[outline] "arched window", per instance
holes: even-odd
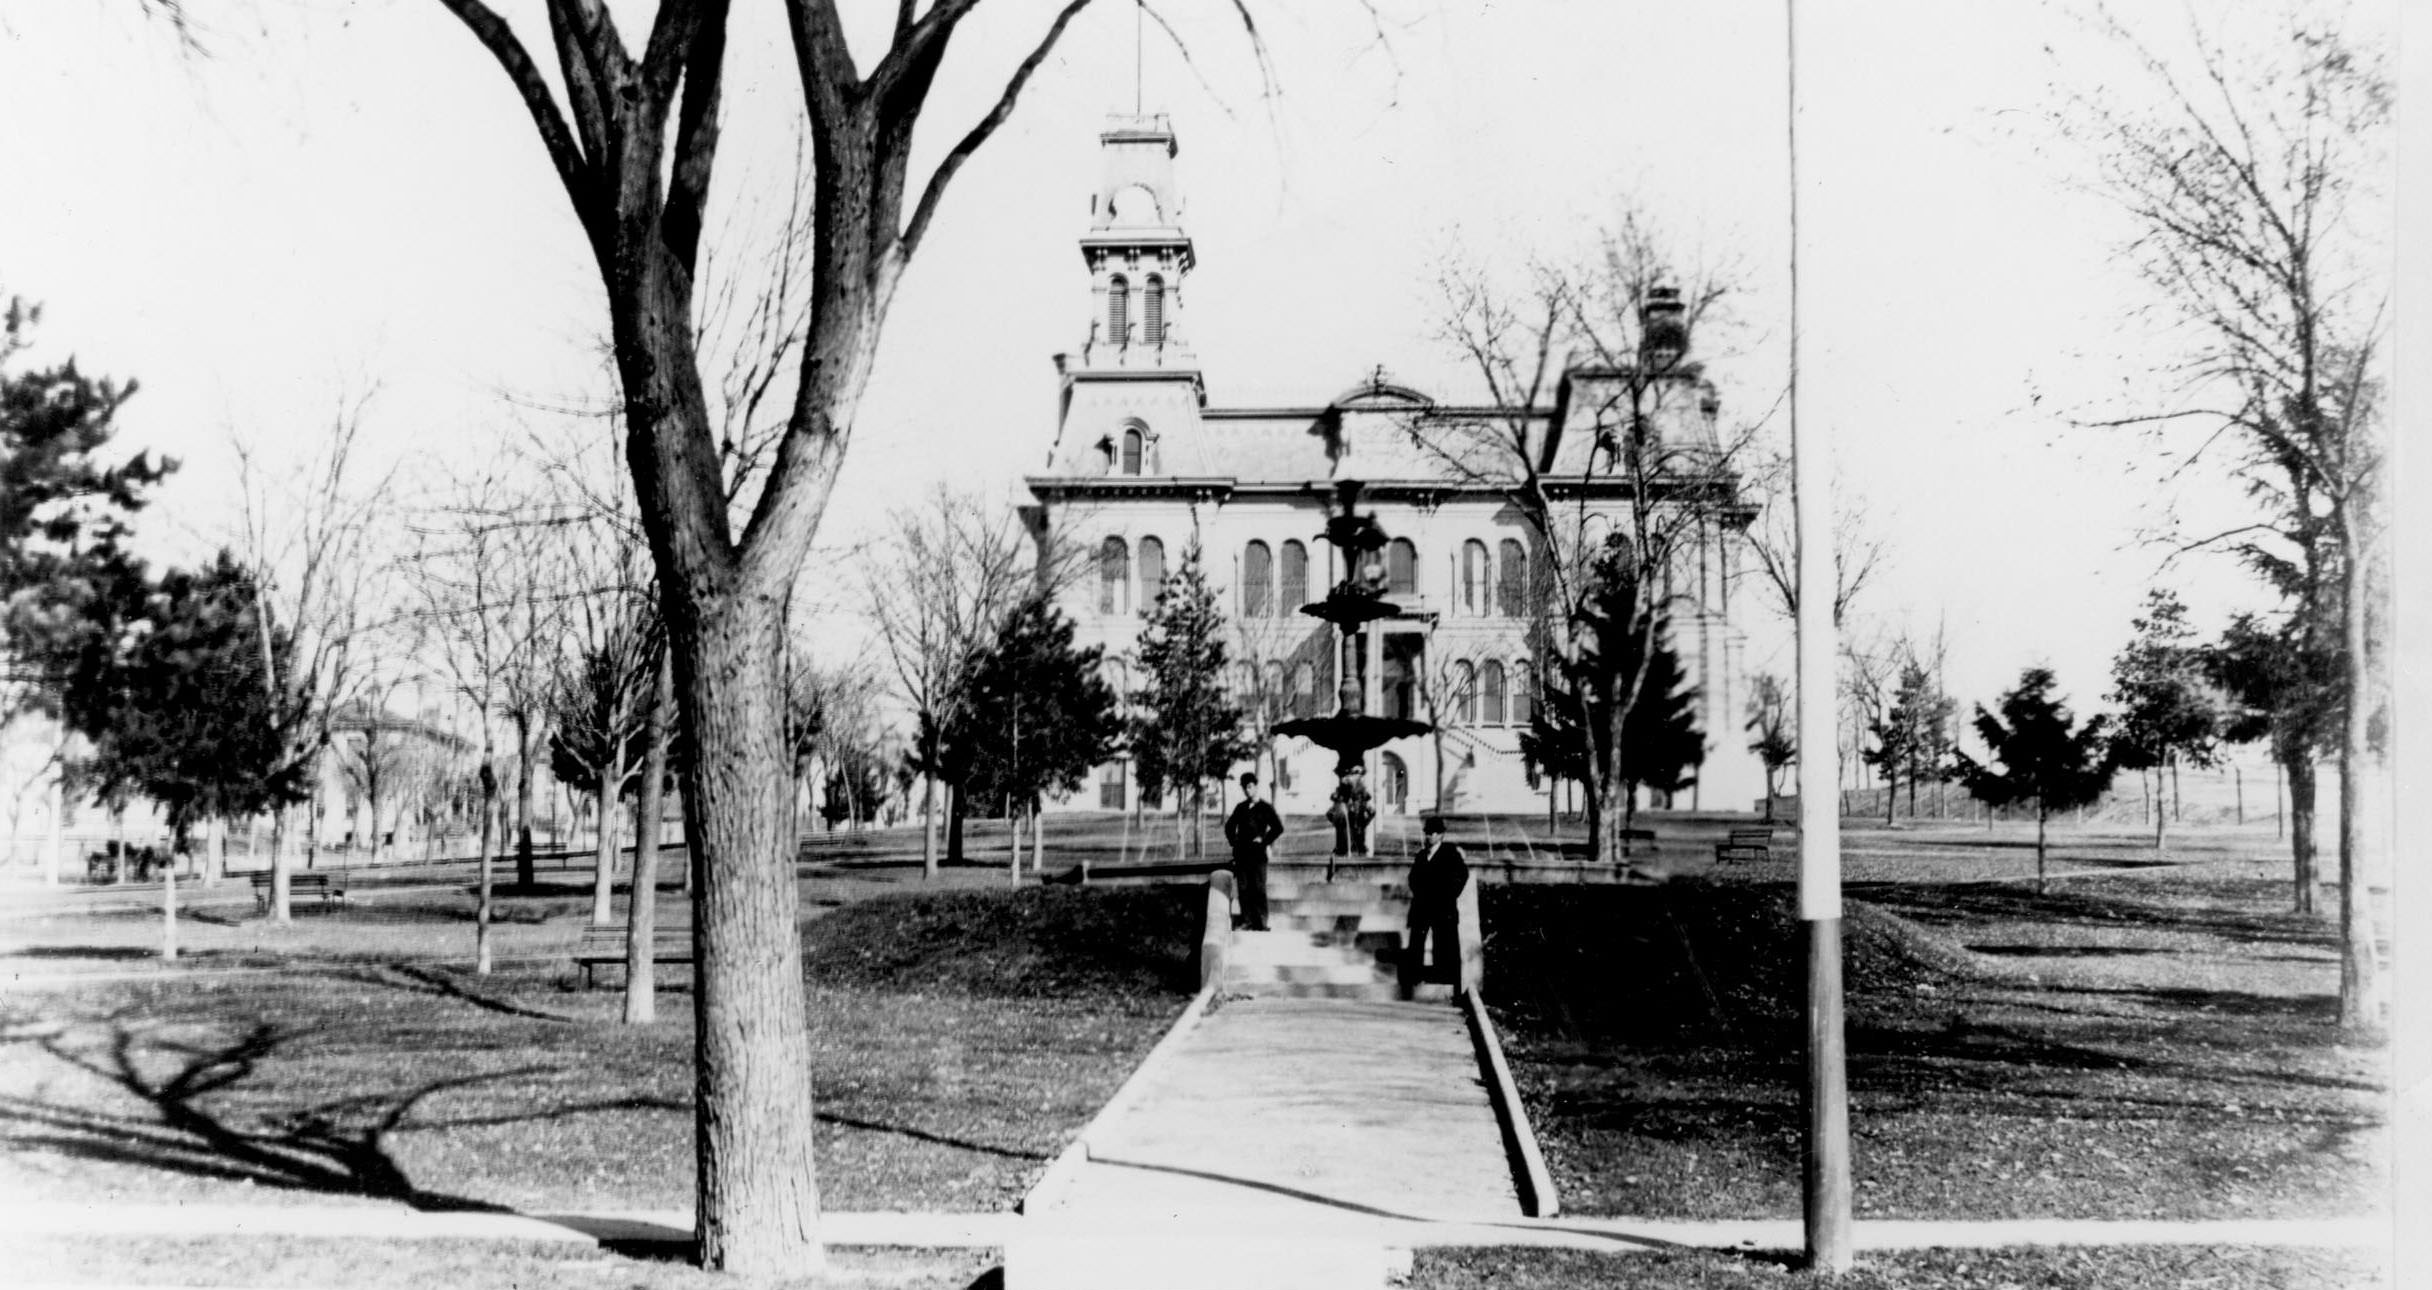
[[[1310,600],[1308,584],[1308,559],[1306,547],[1299,540],[1287,540],[1282,544],[1280,554],[1280,593],[1278,607],[1278,613],[1291,613]]]
[[[1117,275],[1110,280],[1107,297],[1108,321],[1108,341],[1119,346],[1129,344],[1130,311],[1129,304],[1129,285],[1124,277]]]
[[[1152,346],[1162,345],[1164,341],[1165,285],[1161,277],[1153,275],[1146,280],[1143,295],[1143,343]]]
[[[1580,556],[1582,563],[1592,563],[1602,555],[1604,546],[1612,531],[1611,520],[1606,515],[1597,514],[1586,517],[1581,530]]]
[[[1129,586],[1130,556],[1128,546],[1121,538],[1110,536],[1101,545],[1099,556],[1099,613],[1111,615],[1128,612],[1130,608]]]
[[[1527,616],[1529,610],[1529,598],[1527,588],[1528,562],[1524,547],[1519,540],[1506,538],[1500,542],[1497,576],[1497,591],[1498,609],[1502,616],[1515,618]]]
[[[1517,725],[1529,725],[1535,721],[1536,693],[1535,675],[1530,663],[1523,661],[1514,664],[1511,709],[1511,721]]]
[[[1261,695],[1262,705],[1270,720],[1285,714],[1285,669],[1281,660],[1269,660],[1264,667],[1264,683]]]
[[[1464,543],[1462,550],[1461,577],[1461,605],[1463,613],[1482,617],[1487,611],[1488,584],[1487,549],[1483,542],[1473,539]]]
[[[1386,547],[1386,592],[1390,595],[1412,596],[1417,594],[1417,560],[1414,543],[1404,538],[1395,538]]]
[[[1166,577],[1164,549],[1160,540],[1151,536],[1140,539],[1138,559],[1140,595],[1143,606],[1153,603],[1162,590]]]
[[[1252,540],[1245,548],[1242,569],[1242,613],[1245,618],[1267,617],[1273,613],[1272,559],[1269,547],[1262,541]]]
[[[1501,661],[1489,660],[1482,665],[1480,680],[1482,702],[1481,719],[1487,725],[1503,725],[1506,721],[1506,675]]]
[[[1131,426],[1124,430],[1121,441],[1120,456],[1120,473],[1130,476],[1137,476],[1143,473],[1145,449],[1145,434],[1139,426]]]
[[[1256,663],[1245,660],[1235,664],[1233,671],[1234,700],[1247,705],[1257,693],[1259,674]]]
[[[1452,678],[1454,724],[1474,725],[1478,721],[1476,675],[1472,664],[1464,659],[1453,664]]]
[[[1305,660],[1291,670],[1286,691],[1286,705],[1292,717],[1300,718],[1314,715],[1316,675],[1313,665]]]

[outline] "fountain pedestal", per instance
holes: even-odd
[[[1337,483],[1338,514],[1330,518],[1321,539],[1342,549],[1349,575],[1331,588],[1325,600],[1301,606],[1301,612],[1335,624],[1338,635],[1334,658],[1342,672],[1335,713],[1278,723],[1276,733],[1304,737],[1337,753],[1337,782],[1326,816],[1335,828],[1334,856],[1368,856],[1369,831],[1376,813],[1366,782],[1365,754],[1393,739],[1432,731],[1429,723],[1366,714],[1363,685],[1351,675],[1345,643],[1364,637],[1363,625],[1398,614],[1399,610],[1385,599],[1385,571],[1378,557],[1388,540],[1372,515],[1355,511],[1360,482],[1346,479]]]

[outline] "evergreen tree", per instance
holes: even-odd
[[[146,492],[175,468],[175,463],[139,455],[118,465],[105,464],[116,413],[137,388],[85,376],[71,359],[55,367],[11,371],[12,362],[30,346],[40,310],[11,297],[0,317],[0,598],[13,679],[31,684],[9,697],[11,708],[23,703],[60,717],[61,689],[79,668],[94,676],[151,592],[142,563],[125,549],[128,520],[146,504]]]
[[[265,642],[252,578],[224,551],[200,571],[173,569],[164,575],[108,650],[83,655],[60,689],[67,723],[91,740],[93,751],[81,769],[97,797],[112,801],[135,793],[159,803],[180,839],[199,820],[250,814],[304,799],[312,764],[288,757],[283,714],[276,709],[264,662],[286,663],[290,641],[276,632]]]
[[[1760,759],[1765,771],[1769,815],[1771,800],[1779,796],[1780,776],[1796,759],[1797,751],[1794,729],[1794,715],[1786,688],[1776,676],[1763,672],[1754,678],[1747,731],[1754,736],[1748,746]]]
[[[1033,812],[1044,794],[1070,794],[1085,785],[1090,771],[1113,756],[1120,732],[1115,691],[1103,680],[1103,649],[1074,647],[1074,621],[1042,598],[1033,598],[1016,611],[975,671],[972,700],[956,737],[972,749],[967,793],[982,810]]]
[[[1136,711],[1128,732],[1145,800],[1161,800],[1167,788],[1175,791],[1177,810],[1188,809],[1197,817],[1206,781],[1222,776],[1256,751],[1244,728],[1245,714],[1233,704],[1227,683],[1227,631],[1216,596],[1205,577],[1198,543],[1193,542],[1149,609],[1145,610],[1136,653],[1145,684],[1131,696]]]
[[[2159,588],[2148,591],[2144,613],[2133,621],[2135,635],[2112,662],[2114,686],[2109,699],[2121,708],[2118,730],[2112,738],[2112,760],[2123,768],[2156,772],[2154,847],[2161,848],[2170,811],[2163,808],[2161,787],[2175,787],[2177,766],[2183,761],[2202,767],[2213,763],[2223,717],[2221,699],[2205,673],[2203,653],[2194,645],[2195,633],[2186,623],[2184,606],[2173,592]]]
[[[1633,567],[1626,558],[1610,553],[1599,561],[1585,607],[1574,620],[1582,639],[1570,665],[1550,669],[1544,693],[1520,742],[1524,758],[1545,773],[1574,780],[1601,771],[1619,757],[1624,828],[1633,820],[1638,788],[1671,794],[1691,785],[1704,754],[1704,736],[1696,721],[1695,695],[1670,644],[1668,620],[1658,609],[1650,622],[1639,622],[1630,583]],[[1619,730],[1620,748],[1613,747],[1613,715],[1634,691]],[[1579,717],[1584,708],[1587,718],[1585,732]]]
[[[2107,748],[2107,719],[2098,715],[2078,725],[2063,701],[2054,697],[2055,678],[2047,668],[2026,668],[2018,685],[2000,698],[2000,717],[1977,707],[1975,728],[1997,766],[1979,763],[1963,753],[1954,754],[1960,778],[1971,795],[1993,807],[2032,802],[2037,817],[2036,852],[2039,891],[2043,888],[2046,859],[2046,826],[2050,814],[2093,803],[2108,787],[2112,772]]]
[[[1932,676],[1923,665],[1913,659],[1903,664],[1892,702],[1868,726],[1877,746],[1861,754],[1882,772],[1886,787],[1886,824],[1891,823],[1900,785],[1904,780],[1909,788],[1911,813],[1915,814],[1915,793],[1919,782],[1944,776],[1950,747],[1948,727],[1956,706],[1935,684]]]
[[[2335,747],[2344,721],[2342,666],[2335,650],[2322,648],[2320,642],[2334,638],[2322,631],[2306,631],[2294,611],[2277,623],[2250,614],[2234,618],[2218,642],[2199,650],[2199,663],[2208,679],[2226,693],[2231,705],[2224,714],[2219,735],[2230,743],[2266,742],[2273,760],[2281,766],[2288,778],[2295,910],[2304,913],[2317,912],[2318,862],[2315,845],[2316,759]]]

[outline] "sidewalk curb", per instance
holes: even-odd
[[[1462,994],[1461,1003],[1519,1190],[1522,1213],[1533,1219],[1551,1219],[1561,1214],[1557,1192],[1523,1105],[1496,1030],[1479,991],[1474,988]]]

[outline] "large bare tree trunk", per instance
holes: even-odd
[[[780,598],[731,593],[704,605],[680,606],[671,616],[679,692],[693,751],[686,772],[688,824],[703,853],[694,898],[696,960],[696,1127],[699,1239],[704,1266],[763,1274],[820,1260],[806,1005],[797,925],[798,895],[786,832],[789,817],[781,713],[785,645]]]
[[[2298,913],[2315,914],[2320,912],[2318,894],[2320,878],[2316,838],[2317,776],[2312,757],[2299,750],[2285,762],[2288,790],[2287,825],[2293,861],[2294,909]]]
[[[658,668],[646,728],[642,783],[638,790],[634,832],[635,850],[629,907],[624,1021],[628,1024],[646,1024],[655,1020],[655,899],[668,737],[674,702],[673,660],[663,652]]]
[[[2370,903],[2370,877],[2365,871],[2362,779],[2371,756],[2372,680],[2368,655],[2365,571],[2370,553],[2360,541],[2352,518],[2344,525],[2347,549],[2343,569],[2343,681],[2347,697],[2339,759],[2339,841],[2342,947],[2340,1026],[2343,1033],[2359,1037],[2379,1035],[2384,1018],[2385,1001]]]

